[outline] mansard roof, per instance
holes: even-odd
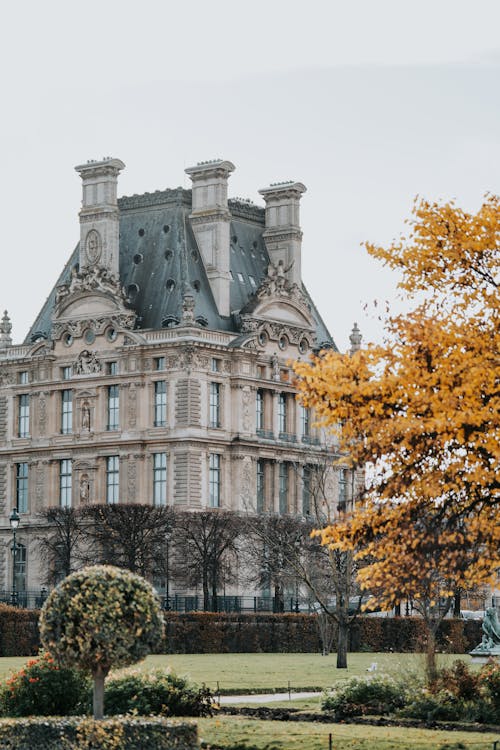
[[[119,198],[118,203],[120,213],[119,268],[120,280],[128,297],[130,306],[137,314],[136,327],[142,329],[158,329],[177,325],[182,319],[182,296],[190,290],[195,300],[194,318],[198,324],[216,330],[223,330],[240,334],[239,312],[248,305],[260,284],[265,279],[270,261],[263,237],[265,226],[265,209],[240,199],[229,199],[228,206],[231,214],[230,231],[230,267],[232,279],[230,287],[230,317],[221,316],[217,309],[205,268],[190,222],[192,191],[181,188]],[[52,331],[51,318],[55,304],[57,286],[70,282],[72,269],[78,265],[79,249],[77,245],[25,339],[27,344],[41,337],[50,339]],[[302,287],[315,323],[318,344],[327,343],[334,347],[333,340],[306,289]]]

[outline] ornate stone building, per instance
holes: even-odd
[[[15,506],[22,517],[18,535],[18,588],[37,589],[41,581],[34,534],[38,512],[48,506],[79,506],[89,503],[142,502],[191,508],[216,507],[255,512],[269,511],[307,514],[310,500],[308,473],[312,455],[324,448],[312,425],[311,414],[295,401],[289,362],[318,348],[336,347],[302,281],[299,206],[305,187],[299,182],[277,183],[260,191],[266,207],[227,197],[228,181],[234,166],[230,161],[204,162],[187,170],[193,190],[173,189],[117,199],[117,178],[125,164],[110,157],[76,167],[83,183],[79,242],[22,345],[13,345],[7,312],[0,325],[0,522],[4,530],[0,556],[0,586],[9,589],[12,578],[11,536],[8,517]],[[350,485],[342,468],[333,470],[329,481],[332,497],[348,502]],[[352,332],[353,347],[359,346],[359,332]]]

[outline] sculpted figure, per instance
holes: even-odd
[[[486,611],[482,626],[483,634],[481,646],[485,649],[492,649],[500,647],[500,625],[497,614],[497,611],[495,607],[489,607]]]
[[[90,409],[88,403],[84,402],[83,406],[82,406],[81,421],[82,430],[86,431],[90,431]]]
[[[80,503],[84,504],[88,503],[90,495],[90,488],[89,479],[87,474],[82,474],[80,481]]]

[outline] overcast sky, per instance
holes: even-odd
[[[387,243],[401,232],[416,193],[436,200],[454,197],[468,209],[477,209],[485,192],[500,192],[500,3],[495,0],[349,0],[251,0],[193,0],[183,3],[166,0],[88,0],[84,3],[67,0],[26,1],[22,3],[2,3],[0,56],[2,111],[0,122],[1,173],[0,190],[2,224],[0,306],[11,314],[15,342],[22,341],[79,237],[80,180],[72,167],[88,159],[111,155],[126,162],[119,183],[120,196],[189,184],[183,170],[201,160],[225,157],[237,166],[230,180],[230,194],[262,202],[257,191],[272,182],[290,179],[303,181],[308,189],[302,200],[303,278],[340,349],[346,349],[352,322],[358,321],[366,340],[381,338],[381,329],[373,312],[363,312],[365,303],[395,298],[394,278],[368,258],[360,243],[365,240]]]

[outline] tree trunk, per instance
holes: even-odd
[[[106,673],[99,665],[93,673],[94,684],[93,689],[93,707],[94,719],[101,720],[104,714],[104,684]]]
[[[336,667],[342,669],[347,668],[347,653],[349,629],[348,623],[341,620],[338,622],[337,647],[337,660]]]
[[[454,599],[453,616],[455,618],[460,618],[461,608],[461,591],[457,590],[454,595]]]
[[[435,682],[437,678],[436,644],[436,634],[432,626],[429,626],[427,635],[426,656],[426,678],[428,686],[432,686]]]
[[[210,611],[210,599],[208,581],[208,576],[206,575],[206,571],[203,571],[203,587],[204,611]]]
[[[396,603],[394,610],[394,616],[397,617],[401,617],[401,605],[399,602],[397,605]]]

